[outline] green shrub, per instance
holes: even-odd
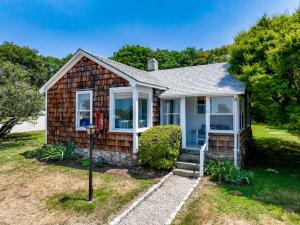
[[[212,180],[232,184],[248,184],[254,181],[254,176],[253,172],[246,171],[244,170],[240,170],[239,168],[235,167],[231,161],[209,161],[209,162],[205,164],[205,174],[209,176]]]
[[[176,160],[177,160],[179,155],[181,142],[181,127],[174,125],[165,125],[161,126],[155,126],[142,133],[139,142],[140,145],[139,148],[138,156],[141,161],[142,165],[150,166],[151,168],[158,169],[170,169],[174,168]]]
[[[83,159],[81,162],[81,163],[83,167],[87,167],[91,164],[90,163],[89,159]]]
[[[77,155],[74,151],[74,150],[76,146],[75,142],[73,140],[69,140],[67,143],[64,154],[64,158],[65,160],[68,159],[72,159],[76,157]]]
[[[64,160],[65,150],[63,146],[61,145],[54,145],[46,144],[40,149],[39,158],[42,160],[60,161]]]

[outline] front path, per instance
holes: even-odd
[[[122,220],[120,224],[125,225],[161,225],[172,222],[170,220],[175,210],[178,210],[183,201],[184,201],[191,192],[193,188],[198,181],[197,179],[192,179],[175,175],[171,175],[168,179],[164,181],[163,185],[149,196],[138,206],[132,211]]]

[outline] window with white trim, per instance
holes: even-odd
[[[162,124],[168,125],[169,124],[173,124],[180,125],[180,99],[173,99],[169,100],[162,100]]]
[[[136,132],[142,132],[148,128],[152,126],[152,89],[137,88],[137,90],[131,87],[117,87],[115,88],[110,88],[110,105],[109,128],[111,132],[134,132],[134,120],[133,116],[135,113],[133,112],[134,108],[134,103],[136,100],[137,106],[136,110],[137,122]],[[133,99],[135,95],[132,92],[137,91],[136,99]]]
[[[233,97],[214,97],[210,98],[210,128],[211,130],[232,131],[233,129],[233,117],[234,119],[233,112],[233,101],[234,101]]]
[[[118,129],[131,130],[133,127],[133,107],[132,92],[121,92],[119,93],[114,93],[114,102],[113,113],[114,123],[113,129]]]
[[[150,104],[149,93],[143,92],[138,92],[138,128],[145,128],[150,126],[150,118],[149,118],[151,113],[150,110]]]
[[[87,90],[83,91],[77,91],[76,94],[76,130],[85,130],[86,127],[92,124],[93,114],[92,110],[93,104],[93,91],[91,90]]]
[[[206,113],[206,100],[204,96],[200,96],[196,98],[196,115],[202,115]]]

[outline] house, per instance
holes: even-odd
[[[103,115],[103,129],[98,132],[95,141],[95,158],[103,158],[111,164],[122,165],[133,165],[136,161],[136,154],[138,150],[139,135],[150,127],[161,124],[179,124],[182,129],[182,150],[197,153],[203,144],[207,143],[207,157],[218,157],[232,159],[236,165],[240,164],[247,147],[247,143],[251,135],[249,108],[250,103],[249,95],[245,90],[244,84],[234,78],[228,71],[229,63],[220,63],[162,70],[158,70],[158,63],[154,58],[148,61],[148,71],[143,71],[94,54],[80,48],[73,56],[40,90],[46,94],[46,142],[51,144],[56,143],[65,143],[70,139],[75,140],[78,153],[87,154],[88,141],[85,127],[90,124],[94,124],[98,113]]]

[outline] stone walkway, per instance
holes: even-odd
[[[154,192],[149,196],[138,206],[125,217],[120,223],[122,225],[162,225],[171,222],[169,218],[173,215],[174,218],[174,211],[179,209],[180,206],[191,191],[194,185],[197,183],[197,179],[192,179],[175,175],[171,175],[163,184],[159,189]]]

